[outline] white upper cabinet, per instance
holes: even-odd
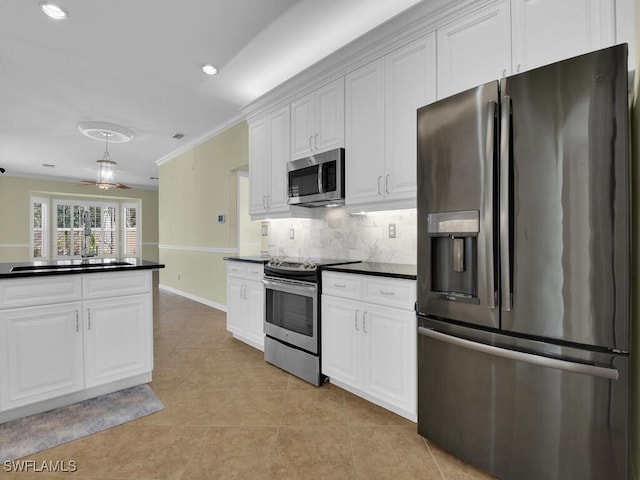
[[[501,1],[472,11],[437,29],[437,82],[438,98],[443,98],[509,74],[511,70],[511,42],[510,5],[508,1]]]
[[[249,173],[250,195],[250,214],[266,213],[266,196],[269,189],[270,179],[268,176],[268,171],[267,136],[267,118],[262,118],[249,125],[248,133],[249,141]]]
[[[268,214],[288,211],[286,184],[286,165],[290,158],[290,114],[288,105],[266,116],[249,124],[249,165],[250,187],[250,214],[259,218]]]
[[[314,92],[293,102],[291,106],[291,151],[293,159],[301,158],[317,153],[344,146],[344,80],[341,78],[326,85]]]
[[[517,73],[615,44],[615,0],[512,0],[512,24],[513,72]]]
[[[384,133],[384,59],[382,58],[356,70],[345,77],[345,138],[346,150],[345,154],[346,198],[346,205],[369,203],[382,200],[384,185],[384,148],[385,144]]]
[[[348,74],[345,80],[345,133],[346,155],[346,205],[353,210],[378,210],[415,207],[416,187],[417,108],[436,100],[435,67],[435,34],[430,34]]]
[[[385,193],[387,201],[401,200],[406,199],[415,202],[416,194],[417,124],[417,109],[436,100],[436,50],[435,33],[391,53],[385,57]]]

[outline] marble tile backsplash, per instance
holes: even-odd
[[[289,257],[350,259],[374,262],[387,262],[405,264],[415,264],[417,248],[417,218],[415,209],[369,213],[365,215],[349,215],[344,208],[326,209],[321,219],[304,219],[298,218],[270,220],[268,228],[268,255]],[[389,238],[389,224],[395,224],[395,238]]]

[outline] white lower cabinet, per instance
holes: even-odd
[[[0,423],[22,416],[150,381],[153,364],[153,316],[152,312],[151,271],[141,271],[100,273],[0,280],[0,339]],[[67,292],[57,299],[52,295],[33,295],[34,290]]]
[[[417,418],[417,392],[416,387],[417,365],[416,348],[417,336],[414,306],[415,298],[415,281],[332,272],[323,272],[322,318],[322,372],[330,378],[330,382],[413,421]],[[398,309],[397,299],[408,292],[413,292],[413,297],[406,298],[407,304]],[[366,296],[373,289],[382,293],[380,297]]]
[[[83,337],[81,323],[82,302],[72,302],[63,304],[0,310],[0,409],[4,410],[78,391],[84,388],[83,357]]]
[[[152,370],[152,325],[147,321],[151,316],[152,300],[150,294],[110,299],[93,300],[84,302],[83,309],[85,323],[84,328],[85,384],[86,388],[104,384]]]
[[[233,261],[228,261],[227,268],[227,330],[231,332],[235,338],[256,348],[264,351],[264,330],[263,326],[264,316],[264,304],[265,300],[263,286],[261,282],[264,270],[263,265],[249,262]]]

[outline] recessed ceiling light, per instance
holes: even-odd
[[[40,5],[41,10],[49,17],[58,20],[66,20],[68,17],[68,13],[63,9],[59,6],[55,4],[46,2],[42,2]]]
[[[210,75],[215,75],[218,73],[218,69],[214,66],[210,64],[207,64],[202,66],[202,70],[205,74]]]

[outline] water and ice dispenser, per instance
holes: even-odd
[[[478,254],[479,210],[467,211],[429,213],[427,220],[427,229],[431,246],[431,257],[430,261],[431,275],[431,288],[430,295],[446,298],[452,300],[473,303],[479,303],[478,296]]]

